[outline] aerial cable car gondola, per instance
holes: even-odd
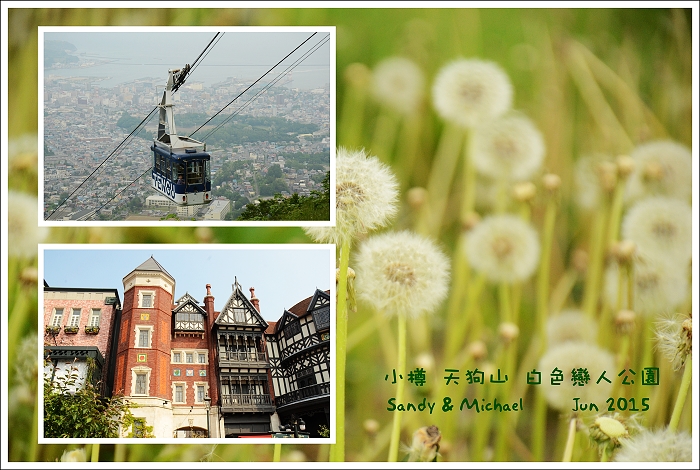
[[[151,147],[153,152],[152,187],[174,202],[179,205],[197,205],[211,202],[210,154],[206,150],[206,144],[186,136],[178,136],[174,121],[172,95],[183,84],[190,69],[189,63],[182,69],[169,70],[169,78],[159,107],[160,111],[157,138]]]

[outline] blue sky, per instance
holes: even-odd
[[[236,276],[246,296],[250,296],[249,288],[254,286],[256,295],[260,300],[261,313],[267,321],[277,321],[285,310],[314,293],[316,288],[323,290],[335,289],[334,245],[305,244],[295,245],[246,245],[224,244],[215,245],[97,245],[76,249],[74,245],[43,245],[43,279],[52,287],[117,288],[122,302],[124,297],[122,279],[142,263],[152,256],[175,278],[175,298],[179,298],[187,292],[201,303],[206,293],[206,283],[211,284],[215,302],[215,310],[220,311],[231,294]]]

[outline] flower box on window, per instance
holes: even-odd
[[[99,326],[86,326],[85,329],[85,333],[88,334],[98,334],[99,332]]]
[[[77,334],[79,330],[79,327],[75,326],[68,326],[64,327],[64,332],[67,334]]]
[[[52,335],[56,335],[60,332],[61,328],[60,326],[46,326],[46,333]]]

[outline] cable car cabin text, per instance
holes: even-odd
[[[153,152],[152,187],[179,205],[190,205],[205,204],[211,202],[211,187],[210,154],[206,152],[206,144],[189,137],[177,135],[173,112],[172,95],[184,82],[191,67],[187,65],[182,69],[169,70],[169,76],[162,100],[159,105],[160,111],[157,138],[151,147]]]
[[[173,152],[165,145],[155,141],[152,147],[154,159],[152,173],[152,187],[179,205],[188,205],[205,204],[211,201],[210,154],[195,148],[188,148],[181,151]]]

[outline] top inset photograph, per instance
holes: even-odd
[[[137,28],[39,27],[40,137],[40,185],[43,198],[39,225],[119,225],[324,226],[335,225],[335,172],[335,27]]]

